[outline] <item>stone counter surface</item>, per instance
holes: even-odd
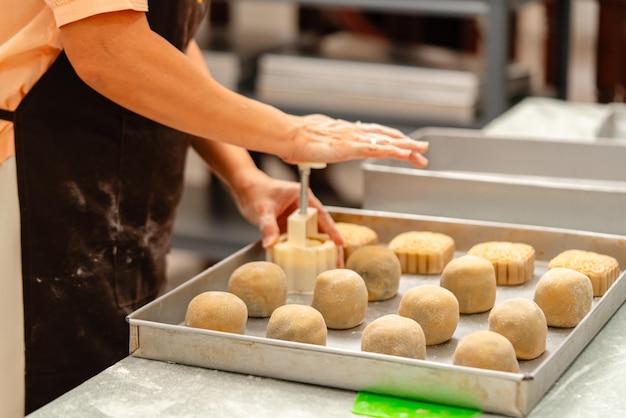
[[[29,415],[29,418],[118,417],[148,418],[175,417],[247,418],[352,417],[351,409],[356,397],[356,392],[174,364],[132,357],[128,357],[53,402]],[[598,417],[609,418],[626,416],[626,303],[615,314],[528,416],[532,418],[572,417],[589,418]],[[486,413],[484,417],[495,417]]]

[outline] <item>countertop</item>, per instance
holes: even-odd
[[[288,417],[349,417],[356,397],[356,392],[187,366],[137,358],[131,356],[119,362],[83,384],[30,415],[31,418],[114,417],[186,417],[236,418],[241,417],[273,418]],[[529,418],[557,417],[613,417],[626,416],[626,303],[613,316],[532,411]],[[484,417],[495,417],[486,413]]]

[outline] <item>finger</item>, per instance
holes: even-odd
[[[334,220],[318,199],[309,192],[310,199],[309,200],[311,206],[318,209],[318,224],[321,231],[329,236],[331,240],[335,242],[339,246],[343,246],[343,239],[336,227]]]
[[[414,150],[399,147],[395,145],[386,145],[378,143],[374,138],[370,138],[368,142],[363,142],[361,146],[367,150],[362,154],[365,154],[367,158],[374,158],[385,159],[390,158],[398,160],[406,161],[419,168],[424,167],[427,163],[427,159],[418,152],[412,151]]]
[[[422,141],[411,139],[409,145],[412,150],[416,152],[423,153],[427,152],[429,148],[429,142],[427,141]]]
[[[418,153],[412,153],[409,161],[412,165],[418,168],[425,168],[428,164],[428,159],[422,155]]]
[[[409,137],[399,130],[394,128],[373,123],[363,123],[358,121],[354,124],[361,129],[369,133],[378,134],[395,138],[400,138],[409,139]]]
[[[259,229],[261,233],[262,239],[262,246],[265,248],[271,247],[277,243],[280,237],[280,230],[275,217],[273,214],[266,213],[260,217],[259,222]]]
[[[391,138],[387,135],[375,134],[371,134],[363,137],[367,139],[371,144],[378,145],[391,145],[406,149],[410,149],[412,151],[420,153],[424,153],[428,151],[429,146],[429,142],[425,141],[420,141],[409,138]]]
[[[339,268],[344,268],[345,266],[344,257],[344,253],[343,246],[339,245],[336,246],[337,250],[337,260],[336,267]]]
[[[428,143],[423,141],[416,141],[412,140],[399,142],[399,141],[383,136],[375,135],[360,138],[364,147],[368,148],[370,157],[375,158],[393,158],[407,161],[416,167],[421,168],[427,167],[428,159],[421,154],[428,150]]]
[[[332,241],[335,242],[337,251],[337,259],[336,268],[344,268],[345,265],[344,260],[343,239],[336,227],[334,221],[328,212],[323,206],[320,201],[313,197],[310,200],[312,206],[316,207],[318,210],[318,223],[320,228],[324,233],[328,234]]]

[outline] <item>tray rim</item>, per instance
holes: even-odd
[[[467,172],[457,172],[441,170],[421,170],[409,167],[388,165],[387,160],[367,159],[360,164],[364,172],[373,172],[392,175],[401,175],[467,182],[476,182],[535,187],[546,189],[555,189],[602,193],[626,193],[626,181],[612,180],[608,181],[598,180],[592,180],[594,184],[576,182],[584,179],[565,177],[543,176],[521,176],[517,177],[495,173]]]
[[[589,146],[608,146],[621,148],[626,147],[626,142],[619,138],[601,137],[586,139],[569,137],[565,136],[557,138],[553,137],[543,137],[531,135],[517,135],[507,136],[501,133],[492,133],[484,130],[459,127],[424,126],[416,129],[408,135],[415,140],[423,140],[424,137],[431,135],[453,135],[459,137],[471,139],[471,138],[488,139],[519,142],[542,142],[550,144],[557,144]]]

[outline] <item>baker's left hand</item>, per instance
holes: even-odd
[[[300,184],[296,182],[273,179],[261,171],[255,175],[248,175],[245,184],[240,185],[235,195],[235,201],[242,215],[251,223],[258,226],[261,232],[263,248],[267,248],[277,243],[281,234],[287,231],[287,218],[299,207],[300,189]],[[337,245],[339,253],[340,266],[342,266],[343,258],[342,250],[343,240],[331,216],[314,194],[309,189],[309,206],[318,209],[318,224],[320,232],[327,234]]]

